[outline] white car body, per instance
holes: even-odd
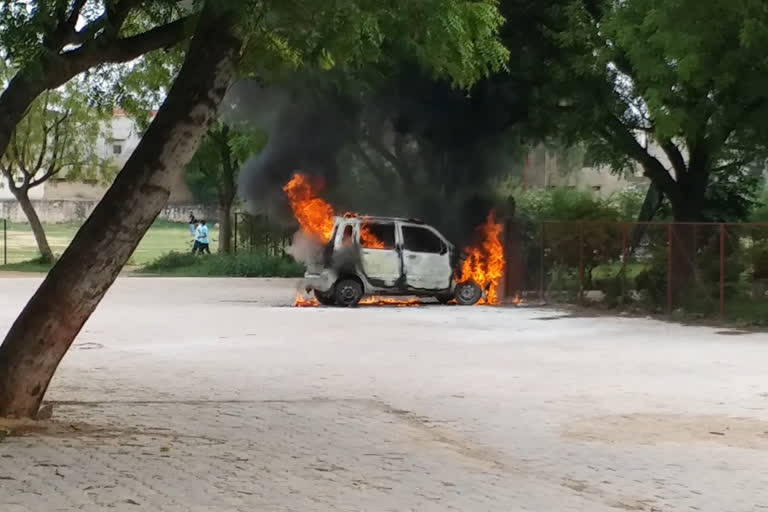
[[[306,272],[304,286],[306,290],[321,294],[332,294],[336,283],[345,278],[357,279],[362,285],[364,295],[407,295],[449,298],[453,296],[456,286],[455,271],[459,263],[459,255],[454,246],[435,228],[415,220],[387,217],[346,217],[336,217],[333,233],[320,261],[309,265]],[[361,244],[361,233],[363,229],[374,232],[385,247],[381,248],[367,247],[364,239]],[[346,249],[354,256],[354,262],[340,262]],[[351,241],[344,239],[351,229]]]

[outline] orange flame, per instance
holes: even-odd
[[[363,222],[360,228],[360,245],[365,248],[372,249],[385,249],[385,245],[383,241],[379,240],[371,231],[369,225],[365,221],[365,217]]]
[[[494,211],[488,215],[486,222],[477,229],[479,244],[465,248],[467,257],[462,266],[460,281],[472,280],[486,290],[486,304],[499,304],[498,287],[504,272],[505,265],[504,252],[500,237],[502,226],[495,221]],[[332,206],[318,196],[317,190],[306,175],[297,173],[283,188],[301,230],[327,243],[333,232],[335,212]],[[360,231],[360,243],[362,247],[373,249],[383,249],[387,246],[373,234],[364,216]],[[421,304],[418,300],[402,300],[371,297],[362,300],[359,304],[390,304],[402,306],[409,306]],[[294,305],[301,307],[310,307],[320,305],[315,298],[305,299],[299,292]],[[344,217],[358,217],[357,213],[347,212]],[[516,297],[513,303],[518,304],[522,301]]]
[[[399,299],[383,297],[372,296],[363,298],[359,303],[362,306],[381,306],[385,305],[399,307],[409,307],[422,305],[418,299]],[[305,298],[301,292],[297,292],[294,307],[316,307],[321,306],[315,297]]]
[[[312,297],[307,299],[300,293],[302,292],[297,292],[296,297],[294,304],[295,307],[316,307],[320,305],[316,298]]]
[[[334,209],[326,202],[317,196],[316,190],[309,181],[308,177],[302,174],[296,174],[283,188],[288,198],[295,217],[299,224],[301,230],[320,239],[324,242],[330,240],[334,225]]]
[[[461,281],[471,280],[486,290],[486,304],[499,304],[498,291],[499,283],[504,273],[505,263],[504,252],[500,237],[502,230],[502,225],[496,222],[494,212],[488,215],[486,222],[477,228],[478,243],[465,249],[467,257],[463,263],[461,271]]]
[[[398,307],[405,307],[420,306],[421,302],[417,299],[399,299],[380,297],[373,296],[364,298],[360,301],[359,305],[372,305],[377,306],[386,305]]]

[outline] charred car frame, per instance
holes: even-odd
[[[417,220],[391,217],[363,217],[349,215],[336,218],[330,239],[307,267],[304,283],[307,292],[312,291],[319,302],[324,305],[355,306],[365,295],[407,295],[421,297],[434,297],[443,304],[453,300],[462,305],[473,305],[483,297],[482,289],[474,282],[458,282],[464,255],[435,228]]]

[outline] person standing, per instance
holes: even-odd
[[[210,254],[209,243],[209,230],[206,224],[205,220],[200,220],[197,228],[196,229],[196,234],[195,241],[196,247],[192,252],[199,252],[202,254]]]
[[[199,222],[191,211],[190,216],[188,224],[190,236],[192,241],[193,246],[192,249],[192,253],[195,254],[197,249],[196,230]]]

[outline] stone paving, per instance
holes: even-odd
[[[547,310],[427,306],[419,308],[299,309],[287,307],[296,291],[294,281],[122,278],[87,325],[66,358],[48,394],[54,406],[52,423],[0,430],[0,512],[95,511],[519,511],[768,511],[768,384],[763,367],[768,358],[768,334],[740,334],[627,318],[574,318]],[[38,282],[33,279],[0,279],[0,325],[6,330]]]

